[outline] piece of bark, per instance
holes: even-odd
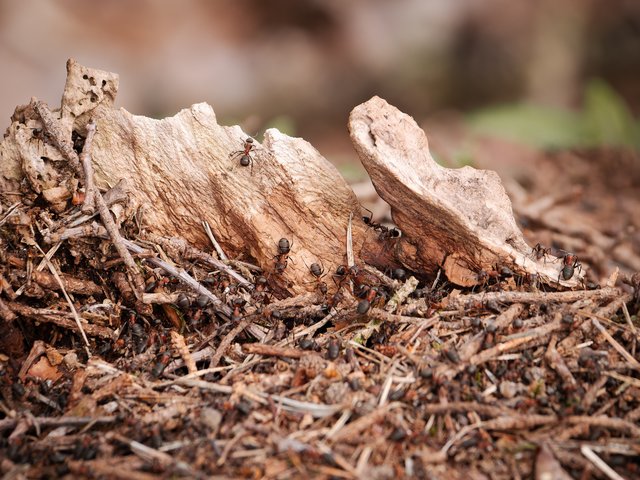
[[[200,222],[208,221],[224,251],[231,257],[242,255],[256,262],[268,273],[273,273],[280,238],[287,238],[291,245],[290,259],[283,274],[272,276],[284,279],[282,286],[294,294],[308,289],[303,283],[313,280],[306,266],[318,261],[330,269],[344,262],[345,234],[350,212],[360,215],[356,197],[334,167],[304,140],[289,137],[273,129],[266,131],[264,145],[257,145],[253,158],[253,166],[243,167],[237,158],[230,158],[228,153],[241,149],[246,135],[237,127],[219,126],[212,108],[205,104],[198,104],[171,117],[159,121],[132,115],[123,110],[112,110],[99,120],[93,156],[95,169],[100,183],[116,181],[123,171],[131,171],[134,194],[150,206],[145,212],[144,221],[155,231],[167,236],[181,236],[196,246],[208,246],[208,240]],[[365,227],[361,225],[359,231],[361,236]]]
[[[431,156],[426,135],[413,119],[377,96],[353,109],[349,122],[350,134],[356,150],[378,193],[391,207],[392,217],[403,233],[395,249],[395,253],[404,266],[413,271],[432,272],[442,267],[451,282],[464,286],[471,286],[485,281],[484,275],[505,266],[522,275],[535,275],[545,283],[557,283],[563,261],[551,257],[534,261],[531,248],[526,243],[514,219],[510,201],[496,173],[467,166],[459,169],[448,169],[437,164]],[[579,277],[577,272],[569,281],[559,280],[564,286],[577,286]]]

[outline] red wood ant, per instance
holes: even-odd
[[[367,313],[378,295],[378,288],[372,287],[367,290],[366,297],[358,302],[357,307],[357,313],[363,315]]]
[[[579,273],[582,269],[582,265],[579,263],[578,258],[575,254],[571,253],[566,253],[563,258],[563,266],[558,276],[558,282],[561,275],[564,280],[569,280],[573,277],[575,269],[577,268]]]
[[[362,219],[365,224],[369,226],[374,230],[379,232],[379,239],[383,240],[387,238],[400,238],[402,234],[401,230],[396,227],[390,228],[377,222],[373,221],[373,213],[367,207],[362,207],[370,213],[370,216],[363,216]]]
[[[546,264],[546,256],[550,254],[551,252],[551,248],[549,247],[545,248],[541,243],[537,243],[532,249],[532,253],[537,261],[544,259],[544,260]]]
[[[235,322],[239,322],[242,319],[241,310],[243,308],[247,301],[239,297],[234,299],[232,302],[233,310],[233,312],[231,316],[231,321]]]
[[[320,280],[324,275],[325,271],[324,267],[317,263],[312,263],[309,267],[310,273],[315,277],[318,289],[322,295],[326,295],[328,290],[325,282]]]
[[[290,250],[292,245],[286,238],[281,238],[278,243],[278,253],[274,257],[275,264],[274,271],[278,274],[282,274],[286,268],[288,263]]]
[[[228,155],[234,158],[240,156],[240,165],[245,166],[251,166],[252,171],[253,160],[250,151],[255,147],[254,143],[254,139],[251,137],[246,137],[248,138],[244,141],[243,150],[234,151]]]
[[[165,351],[159,355],[157,360],[153,366],[151,371],[151,375],[155,378],[160,377],[171,360],[171,356],[169,352]]]

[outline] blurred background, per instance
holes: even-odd
[[[223,123],[240,123],[248,133],[258,135],[271,125],[308,140],[337,165],[356,160],[345,127],[351,108],[377,94],[432,129],[439,139],[441,130],[447,139],[460,128],[500,135],[542,147],[582,146],[603,143],[639,147],[640,77],[640,2],[633,0],[543,0],[520,2],[509,0],[459,0],[454,2],[430,0],[302,0],[136,1],[116,0],[0,1],[0,62],[3,66],[0,94],[0,114],[6,127],[15,106],[37,96],[57,106],[64,84],[66,59],[72,57],[84,65],[120,73],[119,105],[134,113],[161,118],[202,100],[211,104]],[[468,151],[451,151],[451,145],[441,147],[451,162],[474,163]],[[594,126],[594,110],[607,118]]]

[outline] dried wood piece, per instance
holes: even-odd
[[[14,313],[24,318],[28,318],[38,322],[47,323],[52,323],[64,328],[79,332],[78,327],[75,322],[72,314],[56,310],[35,308],[15,302],[10,302],[6,304]],[[88,336],[94,336],[109,339],[113,338],[113,331],[109,328],[88,323],[83,318],[81,322],[84,330]]]
[[[264,356],[277,356],[289,358],[301,358],[309,353],[297,348],[284,347],[280,347],[273,345],[254,343],[251,344],[244,344],[242,347],[243,352],[249,354],[256,354]]]
[[[237,158],[230,158],[229,154],[239,149],[248,136],[237,127],[225,127],[218,125],[213,109],[207,104],[199,104],[160,121],[132,115],[123,110],[108,110],[98,121],[93,160],[99,184],[116,181],[125,172],[130,172],[135,196],[153,208],[148,208],[144,219],[151,230],[166,236],[181,236],[194,245],[204,248],[209,242],[201,227],[201,221],[205,219],[216,233],[218,242],[230,257],[243,255],[254,260],[267,273],[273,273],[279,238],[287,238],[291,244],[290,259],[282,275],[272,275],[273,280],[282,278],[281,287],[293,293],[314,289],[305,263],[321,262],[329,269],[343,263],[345,230],[351,212],[360,213],[356,197],[334,167],[304,140],[289,137],[273,129],[267,130],[263,146],[256,141],[251,152],[253,167],[243,167]],[[365,231],[364,223],[358,222],[353,224],[354,238],[359,239]]]
[[[349,122],[351,137],[355,147],[380,196],[391,206],[392,217],[403,233],[395,248],[395,256],[409,270],[434,273],[439,268],[443,268],[450,281],[464,287],[484,283],[487,274],[505,266],[522,275],[535,275],[546,283],[557,284],[563,261],[547,259],[536,261],[515,222],[511,204],[496,172],[465,167],[457,169],[442,168],[431,157],[426,136],[413,119],[377,96],[352,110]],[[577,286],[581,277],[577,273],[567,281],[560,279],[560,284],[571,287]]]

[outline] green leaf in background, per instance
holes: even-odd
[[[483,135],[487,135],[507,139],[540,148],[560,148],[606,146],[620,146],[640,148],[640,123],[636,122],[624,101],[614,90],[601,80],[593,80],[588,85],[585,92],[584,108],[582,112],[574,112],[564,109],[528,104],[513,104],[486,108],[468,116],[468,123],[473,132]]]
[[[585,93],[584,120],[588,136],[588,143],[592,145],[599,145],[640,147],[640,142],[638,126],[624,101],[611,87],[601,80],[593,80],[588,85]]]
[[[469,118],[469,123],[471,128],[475,133],[503,138],[540,148],[551,147],[568,147],[583,143],[585,136],[585,131],[579,114],[559,109],[529,104],[514,104],[487,108],[473,114]]]

